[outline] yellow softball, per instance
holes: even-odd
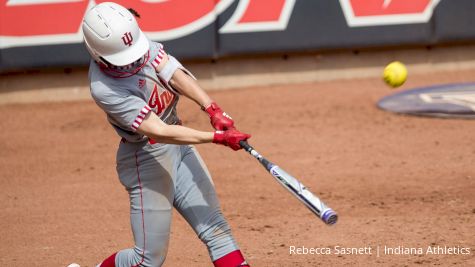
[[[398,61],[394,61],[387,65],[384,70],[383,74],[383,78],[386,83],[390,86],[394,88],[398,87],[405,83],[408,73],[406,66],[402,63]]]

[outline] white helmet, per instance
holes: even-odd
[[[88,50],[92,57],[98,62],[108,65],[107,62],[116,66],[124,66],[132,63],[138,60],[148,52],[149,48],[149,43],[148,39],[140,29],[134,16],[131,12],[122,6],[111,2],[105,2],[95,6],[86,13],[82,25],[85,43]]]

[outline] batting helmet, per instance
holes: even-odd
[[[86,13],[82,25],[85,43],[88,50],[92,57],[98,62],[108,65],[108,63],[118,66],[124,66],[132,63],[138,60],[146,54],[149,49],[149,40],[140,29],[135,18],[131,12],[122,6],[111,2],[105,2],[95,6]]]

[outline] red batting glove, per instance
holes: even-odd
[[[251,137],[251,135],[239,132],[238,130],[232,129],[231,130],[223,131],[215,131],[214,136],[213,143],[220,144],[227,146],[228,146],[234,150],[238,150],[242,148],[240,144],[238,143],[243,140],[245,140],[244,141]]]
[[[207,107],[202,109],[208,113],[208,114],[210,118],[211,125],[217,130],[226,130],[233,129],[234,127],[234,122],[232,118],[224,112],[222,110],[215,102],[213,102]]]

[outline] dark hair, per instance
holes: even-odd
[[[140,18],[140,14],[134,9],[132,8],[128,8],[128,9],[135,17]]]

